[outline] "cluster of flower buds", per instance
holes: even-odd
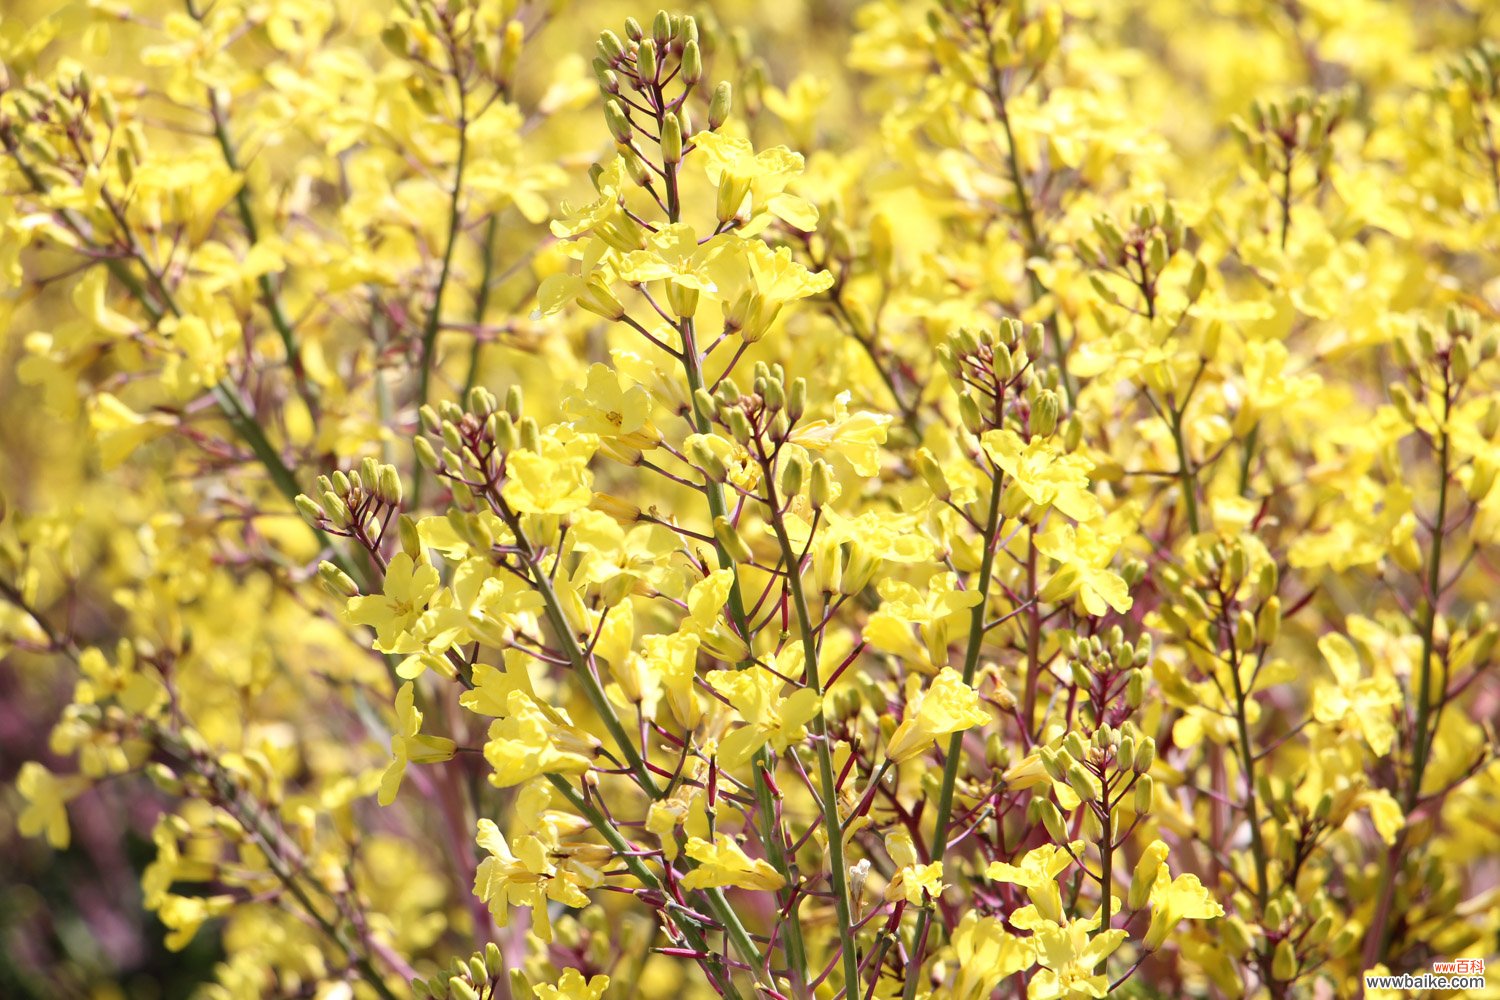
[[[1063,637],[1062,645],[1072,680],[1080,693],[1089,696],[1084,708],[1084,717],[1093,726],[1119,725],[1141,705],[1146,685],[1146,669],[1153,653],[1150,634],[1144,634],[1136,643],[1126,641],[1121,627],[1115,624],[1104,634],[1084,637],[1068,634]],[[1051,602],[1044,589],[1040,599]]]
[[[1446,394],[1451,402],[1481,363],[1492,360],[1500,349],[1500,336],[1492,330],[1481,332],[1478,316],[1469,308],[1449,307],[1441,327],[1425,320],[1419,320],[1408,335],[1392,340],[1394,358],[1408,376],[1406,383],[1394,383],[1390,388],[1392,401],[1405,419],[1415,424],[1418,406],[1434,396],[1440,405]],[[1492,435],[1495,429],[1490,427],[1486,436]]]
[[[1234,907],[1222,925],[1227,949],[1237,958],[1254,953],[1262,936],[1273,963],[1273,976],[1287,981],[1295,977],[1297,969],[1348,954],[1361,942],[1365,927],[1357,920],[1344,918],[1340,905],[1330,899],[1325,886],[1280,879],[1253,929],[1240,914],[1256,913],[1257,907],[1244,883],[1234,893]],[[1258,800],[1268,808],[1272,864],[1280,868],[1294,867],[1314,849],[1318,842],[1340,829],[1359,806],[1365,790],[1362,782],[1347,783],[1336,791],[1326,791],[1310,811],[1297,802],[1295,783],[1274,782],[1264,773],[1258,779]]]
[[[634,180],[643,187],[652,184],[652,173],[636,141],[643,134],[659,145],[661,164],[672,167],[681,162],[688,147],[684,145],[695,131],[687,102],[704,77],[704,61],[698,26],[694,17],[660,11],[653,19],[649,33],[635,18],[626,19],[624,39],[609,29],[600,34],[593,68],[605,100],[604,119]],[[732,86],[725,80],[714,89],[707,111],[707,127],[714,131],[727,120],[732,105]],[[643,111],[651,116],[649,123],[638,120],[636,116]],[[672,83],[680,88],[673,97],[665,92]]]
[[[1106,274],[1118,277],[1139,291],[1145,314],[1155,317],[1158,284],[1172,258],[1184,247],[1188,231],[1174,205],[1168,202],[1160,210],[1149,204],[1139,205],[1123,222],[1107,212],[1092,219],[1094,238],[1083,237],[1075,245],[1079,259],[1097,269],[1090,277],[1091,285],[1103,301],[1135,311],[1135,307],[1124,302],[1105,278]],[[1203,263],[1198,260],[1185,292],[1191,302],[1201,295],[1208,273]]]
[[[1062,6],[1055,3],[1035,3],[1018,0],[941,0],[939,8],[928,12],[928,27],[938,40],[964,42],[969,49],[977,48],[988,66],[998,69],[1025,70],[1024,79],[1032,79],[1058,49],[1063,26]],[[951,45],[940,47],[941,52],[951,51]]]
[[[1163,599],[1157,610],[1163,622],[1177,635],[1190,635],[1205,622],[1227,622],[1226,628],[1218,630],[1224,645],[1219,654],[1224,658],[1274,644],[1280,632],[1281,609],[1278,568],[1272,559],[1253,560],[1251,551],[1242,539],[1234,538],[1194,547],[1182,565],[1164,567],[1159,576]],[[1211,609],[1205,594],[1223,602]]]
[[[446,400],[438,406],[424,405],[419,412],[423,433],[414,439],[415,452],[421,466],[446,479],[456,504],[467,510],[475,507],[474,490],[494,485],[503,477],[505,454],[517,448],[537,450],[541,432],[536,420],[523,416],[523,399],[519,386],[510,387],[502,408],[498,398],[487,389],[477,386],[471,389],[463,407]]]
[[[508,92],[515,78],[525,36],[525,25],[514,17],[500,24],[496,16],[504,13],[487,5],[459,0],[397,0],[397,14],[388,21],[380,36],[382,44],[392,54],[415,65],[424,72],[407,77],[408,92],[423,111],[434,114],[439,108],[433,91],[447,79],[460,77],[466,81],[485,80],[498,92]],[[464,87],[474,89],[471,81]]]
[[[806,411],[808,386],[804,378],[789,381],[781,364],[769,365],[762,362],[755,365],[751,390],[747,393],[731,378],[723,378],[712,393],[705,389],[695,391],[692,405],[703,418],[723,426],[737,443],[748,448],[753,445],[757,457],[768,461],[776,455]],[[789,496],[810,490],[818,507],[829,500],[832,486],[831,470],[820,460],[809,462],[790,460],[783,463],[783,492]],[[690,456],[696,462],[702,459],[707,463],[699,465],[716,481],[723,482],[727,473],[723,460],[701,441],[690,443]]]
[[[134,121],[121,125],[118,107],[111,92],[95,88],[86,70],[80,69],[49,86],[36,81],[10,95],[8,109],[12,114],[0,114],[0,145],[13,156],[18,156],[44,187],[77,183],[87,171],[98,171],[106,158],[112,155],[121,180],[128,185],[144,155],[145,139],[141,123]],[[5,68],[0,65],[0,94],[9,89]]]
[[[1250,107],[1249,120],[1236,116],[1230,123],[1250,164],[1262,181],[1268,181],[1274,174],[1289,178],[1296,164],[1303,159],[1313,165],[1319,183],[1325,178],[1333,153],[1331,138],[1336,129],[1347,120],[1356,107],[1358,96],[1353,87],[1321,93],[1301,91],[1283,100],[1255,100]]]
[[[494,942],[489,942],[483,952],[474,953],[467,961],[454,957],[449,967],[427,979],[413,979],[410,984],[411,993],[415,1000],[487,1000],[498,995],[529,996],[533,993],[526,976],[518,969],[507,972],[507,967],[500,949]],[[500,989],[501,976],[508,976],[509,991]]]
[[[1027,327],[1015,319],[1006,318],[994,329],[960,328],[935,350],[947,376],[958,389],[960,414],[966,428],[975,435],[1003,426],[1008,412],[1014,410],[1032,436],[1049,436],[1057,427],[1059,409],[1055,393],[1056,374],[1050,370],[1039,372],[1032,363],[1043,351],[1045,332],[1040,323]],[[1024,397],[1014,389],[1026,386]]]
[[[1128,792],[1131,812],[1142,816],[1151,810],[1154,790],[1149,772],[1155,760],[1156,748],[1154,739],[1142,733],[1134,723],[1128,721],[1119,728],[1103,724],[1088,739],[1077,731],[1070,731],[1057,746],[1043,746],[1037,754],[1047,775],[1055,782],[1067,786],[1082,804],[1091,807],[1084,811],[1083,834],[1092,839],[1099,839],[1114,807],[1124,803]],[[1044,825],[1060,843],[1069,840],[1068,826],[1060,808],[1051,799],[1035,796],[1028,808],[1029,819]]]
[[[1489,40],[1485,40],[1450,63],[1440,68],[1438,72],[1438,84],[1446,88],[1460,87],[1466,90],[1471,100],[1476,103],[1488,102],[1500,99],[1500,46]]]
[[[296,508],[310,526],[327,533],[366,542],[377,543],[392,515],[399,511],[402,500],[402,482],[398,468],[366,457],[358,468],[318,477],[315,495],[299,494],[295,499]]]

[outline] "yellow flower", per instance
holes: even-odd
[[[358,596],[348,599],[347,614],[351,622],[373,628],[376,632],[375,647],[385,652],[396,652],[402,635],[410,629],[425,609],[428,601],[441,583],[437,569],[425,563],[418,564],[404,552],[399,552],[391,559],[386,572],[383,593],[377,596]]]
[[[908,715],[894,730],[887,747],[887,757],[898,763],[911,759],[929,748],[938,737],[950,735],[989,721],[990,716],[982,707],[977,693],[951,668],[943,668],[925,692],[919,694],[915,702],[908,700]]]
[[[756,153],[750,141],[704,130],[692,137],[710,182],[719,187],[719,219],[728,220],[747,212],[745,201],[749,200],[748,215],[752,219],[761,213],[769,213],[801,231],[810,232],[817,228],[818,216],[816,209],[805,199],[785,192],[786,186],[803,170],[803,157],[781,145]]]
[[[986,1000],[1003,980],[1033,966],[1036,961],[1036,951],[1031,941],[1011,934],[1004,930],[1002,921],[994,917],[983,917],[971,910],[964,914],[954,934],[952,947],[957,960],[954,983],[948,996],[953,1000]]]
[[[573,908],[586,907],[589,901],[579,885],[562,874],[550,858],[547,845],[535,835],[518,837],[514,852],[495,823],[488,819],[480,819],[478,823],[477,844],[490,854],[478,864],[475,875],[474,894],[487,903],[491,914],[500,927],[508,926],[510,907],[527,906],[532,909],[532,929],[543,942],[551,942],[551,927],[548,912],[548,900],[555,900]]]
[[[1005,428],[986,432],[981,442],[987,454],[1011,479],[1011,484],[1020,489],[1032,503],[1042,507],[1052,507],[1076,521],[1087,522],[1103,515],[1102,503],[1088,490],[1088,474],[1093,464],[1081,455],[1063,454],[1051,439],[1036,437],[1024,443],[1015,431]]]
[[[1193,874],[1182,874],[1173,879],[1164,863],[1157,871],[1156,880],[1150,896],[1152,916],[1143,947],[1149,950],[1160,948],[1168,935],[1184,919],[1211,919],[1224,915],[1224,909]]]
[[[549,436],[540,442],[540,451],[517,449],[508,455],[506,466],[507,478],[501,495],[509,506],[521,514],[567,514],[587,507],[592,499],[592,475],[586,468],[598,441],[593,435],[576,434],[564,439]]]
[[[33,761],[22,764],[16,779],[16,787],[27,802],[17,820],[17,828],[23,836],[37,836],[44,833],[49,844],[56,849],[65,849],[71,840],[66,804],[89,787],[88,779],[80,776],[58,777],[41,764]]]
[[[1004,882],[1022,886],[1042,919],[1056,923],[1062,922],[1063,916],[1061,897],[1056,877],[1074,863],[1074,856],[1085,847],[1081,841],[1076,841],[1071,845],[1072,853],[1057,845],[1047,844],[1029,851],[1021,860],[1020,866],[1001,862],[992,862],[986,870],[986,877],[993,881]]]
[[[1058,523],[1036,537],[1037,551],[1062,564],[1042,588],[1039,595],[1042,601],[1055,602],[1076,596],[1086,613],[1095,616],[1105,615],[1110,607],[1122,614],[1131,609],[1133,602],[1124,579],[1108,568],[1118,546],[1118,539],[1088,526]]]
[[[943,880],[943,865],[941,861],[925,864],[921,863],[910,835],[903,830],[887,835],[886,842],[887,851],[898,868],[888,884],[883,895],[887,901],[906,900],[909,905],[922,906],[940,897],[945,887]]]
[[[1334,633],[1320,637],[1318,647],[1335,678],[1335,686],[1321,685],[1314,691],[1313,715],[1321,723],[1352,729],[1360,733],[1377,756],[1384,756],[1391,751],[1395,735],[1393,712],[1403,703],[1401,689],[1393,677],[1385,674],[1362,678],[1358,653],[1352,643],[1344,636]]]
[[[784,887],[785,879],[767,862],[760,859],[751,859],[729,835],[719,834],[712,843],[695,836],[687,840],[686,853],[699,865],[682,879],[681,886],[688,890],[712,887],[735,887],[755,890],[774,891]]]
[[[602,974],[596,975],[585,981],[581,973],[574,969],[568,969],[563,972],[556,985],[538,984],[532,987],[536,1000],[601,1000],[609,986],[610,977]]]
[[[718,255],[725,251],[728,241],[741,242],[738,238],[721,235],[700,243],[692,226],[678,223],[666,226],[647,238],[647,248],[626,254],[619,267],[619,278],[635,285],[655,281],[666,281],[668,302],[679,317],[694,316],[700,294],[706,292],[713,296],[719,291],[710,266]]]
[[[1028,1000],[1069,1000],[1104,997],[1108,992],[1109,980],[1104,974],[1096,972],[1100,964],[1119,947],[1128,934],[1123,930],[1109,930],[1090,936],[1091,921],[1074,920],[1063,926],[1052,926],[1039,929],[1034,936],[1037,948],[1037,962],[1043,967],[1031,980],[1028,989]]]
[[[396,698],[397,725],[392,735],[391,744],[393,758],[382,776],[378,798],[380,805],[389,805],[396,797],[408,763],[433,763],[452,759],[456,752],[456,743],[450,739],[420,734],[424,714],[414,707],[414,684],[409,682],[402,685]]]
[[[544,774],[581,774],[588,770],[596,742],[567,723],[554,721],[526,691],[514,690],[508,694],[508,715],[492,723],[484,749],[484,756],[493,769],[488,780],[497,787],[509,787]]]
[[[565,407],[579,430],[606,439],[614,439],[627,446],[642,449],[653,448],[661,439],[661,434],[650,419],[652,404],[649,394],[641,386],[632,384],[622,389],[616,373],[603,363],[590,366],[585,386],[567,398]]]
[[[780,693],[786,682],[779,675],[756,664],[742,670],[718,670],[708,675],[707,682],[729,702],[746,724],[724,738],[719,744],[719,761],[726,768],[737,768],[747,762],[769,740],[778,751],[807,737],[805,726],[820,710],[822,702],[818,693],[810,688],[799,688],[784,698]],[[803,668],[800,642],[789,645],[777,659],[777,667],[793,668],[779,671],[786,676],[801,677]]]

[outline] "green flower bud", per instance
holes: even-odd
[[[684,48],[681,59],[682,76],[685,84],[689,87],[696,86],[702,78],[703,70],[701,51],[697,41],[689,41]]]
[[[298,494],[294,499],[294,504],[302,518],[312,527],[316,529],[321,527],[324,515],[321,507],[309,497],[303,494]]]
[[[636,68],[638,76],[644,81],[655,81],[657,77],[659,68],[657,47],[653,40],[647,39],[639,43],[636,54]]]
[[[722,81],[717,85],[710,103],[708,115],[708,126],[710,130],[717,130],[728,120],[732,107],[732,87],[728,81]]]
[[[612,98],[605,102],[604,111],[606,123],[615,141],[621,145],[629,145],[633,138],[633,126],[625,110],[624,106],[619,100]]]
[[[1137,749],[1134,768],[1139,773],[1144,775],[1149,771],[1154,763],[1156,745],[1153,738],[1147,737],[1140,741]]]
[[[350,576],[330,561],[325,560],[319,564],[318,573],[321,585],[335,598],[351,598],[360,595],[359,589]]]
[[[715,517],[713,523],[713,531],[715,539],[720,548],[736,563],[743,564],[753,562],[752,552],[742,537],[726,517]]]
[[[1283,939],[1277,945],[1273,955],[1272,968],[1272,973],[1275,978],[1285,981],[1289,981],[1297,977],[1298,962],[1295,949],[1290,939]]]
[[[1142,774],[1137,780],[1133,788],[1133,793],[1132,805],[1137,815],[1147,814],[1151,811],[1154,800],[1154,782],[1150,774]]]
[[[812,464],[809,492],[809,498],[814,510],[819,509],[830,501],[832,494],[832,471],[830,466],[822,460],[815,460]]]
[[[682,124],[675,114],[669,114],[663,119],[661,138],[661,147],[664,164],[676,164],[681,162],[683,155],[683,141]]]
[[[448,978],[448,988],[450,996],[458,1000],[480,1000],[478,992],[465,980],[456,975]]]

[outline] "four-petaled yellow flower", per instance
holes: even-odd
[[[894,730],[887,747],[887,757],[898,763],[911,759],[931,747],[937,738],[954,734],[989,721],[990,715],[982,707],[977,692],[962,680],[961,674],[951,668],[943,668],[925,691],[908,701],[908,715]]]
[[[402,685],[396,699],[397,724],[391,738],[392,760],[384,772],[380,784],[378,800],[381,805],[388,805],[395,800],[408,763],[435,763],[452,759],[456,752],[456,743],[452,739],[421,734],[423,713],[414,707],[414,684],[409,682]]]
[[[391,559],[386,571],[383,594],[351,597],[347,605],[347,615],[352,622],[370,627],[376,631],[375,647],[384,652],[397,652],[401,638],[415,623],[440,585],[440,578],[436,569],[427,563],[417,563],[406,552],[399,552]]]
[[[986,432],[981,441],[987,454],[1008,477],[1011,485],[1021,490],[1030,502],[1041,507],[1052,507],[1078,522],[1092,521],[1103,514],[1102,504],[1089,490],[1088,474],[1093,464],[1081,455],[1063,453],[1053,439],[1038,436],[1024,442],[1014,430],[1005,428]]]
[[[1385,673],[1363,678],[1357,649],[1346,637],[1335,633],[1320,637],[1318,647],[1335,678],[1336,686],[1321,685],[1314,692],[1313,715],[1321,724],[1338,726],[1360,732],[1376,756],[1384,756],[1391,751],[1395,735],[1394,711],[1403,703],[1402,692],[1395,679]]]

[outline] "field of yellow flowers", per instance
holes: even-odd
[[[663,12],[611,0],[6,0],[0,32],[0,997],[23,1000],[697,1000],[932,1000],[1500,995],[1500,694],[1493,599],[1500,567],[1500,4],[1485,0],[700,0]]]

